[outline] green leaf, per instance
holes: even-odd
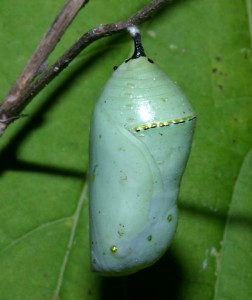
[[[182,87],[197,112],[198,120],[190,159],[182,181],[179,199],[180,212],[178,229],[173,244],[165,256],[152,267],[133,275],[122,278],[103,278],[91,272],[89,258],[88,223],[88,200],[86,186],[89,127],[92,110],[99,95],[113,68],[130,56],[133,42],[126,32],[96,42],[77,57],[65,71],[61,74],[28,105],[24,112],[30,115],[15,121],[1,138],[0,151],[0,221],[0,300],[33,299],[51,299],[58,291],[60,299],[141,299],[148,296],[154,299],[207,300],[239,299],[246,300],[252,298],[251,277],[252,256],[251,249],[252,210],[251,205],[252,88],[251,81],[251,35],[252,5],[250,0],[240,1],[180,0],[168,5],[151,19],[140,27],[146,54],[164,69],[168,75]],[[2,0],[0,26],[1,94],[3,98],[65,1],[38,1],[26,0],[12,1]],[[145,0],[135,1],[95,0],[90,2],[78,15],[49,59],[49,65],[86,31],[97,25],[126,19],[149,1]]]
[[[252,242],[251,225],[252,221],[251,217],[252,205],[252,191],[251,187],[252,177],[252,152],[251,150],[245,158],[238,176],[234,189],[232,200],[231,200],[222,244],[222,251],[218,263],[218,274],[215,291],[215,299],[232,299],[234,295],[238,295],[242,299],[250,299],[252,294],[248,289],[251,283],[252,275],[251,260],[252,262]]]

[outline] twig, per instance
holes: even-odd
[[[89,0],[67,0],[66,4],[63,7],[57,15],[55,19],[48,30],[44,35],[42,39],[21,73],[5,98],[0,108],[0,135],[1,133],[1,129],[12,122],[19,117],[19,112],[21,112],[22,108],[19,109],[19,99],[23,98],[27,90],[29,90],[31,83],[37,75],[45,63],[48,57],[53,50],[68,27],[71,23],[78,12],[84,5]],[[9,110],[12,106],[16,107],[15,113],[9,112]]]
[[[11,91],[7,96],[0,106],[0,135],[3,133],[9,124],[9,120],[13,120],[13,118],[20,114],[24,108],[31,100],[40,91],[64,69],[68,66],[71,61],[84,49],[93,42],[99,39],[124,30],[131,25],[138,25],[146,20],[164,4],[172,2],[172,0],[153,0],[151,3],[140,10],[130,18],[124,21],[117,22],[117,23],[101,25],[87,32],[67,51],[47,70],[45,70],[39,78],[31,82],[36,77],[36,73],[41,64],[44,60],[37,66],[37,70],[33,71],[33,77],[27,81],[25,81],[30,83],[19,87],[17,97],[13,97]],[[36,50],[39,51],[40,47]]]
[[[87,0],[78,0],[74,1],[72,0],[68,0],[67,2],[56,17],[54,21],[40,42],[24,69],[11,89],[7,97],[13,99],[18,97],[21,89],[25,89],[37,74],[40,68],[46,60],[57,44],[69,25],[80,9],[84,4]]]

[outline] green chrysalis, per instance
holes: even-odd
[[[92,269],[106,276],[115,276],[131,274],[154,263],[164,254],[171,242],[177,226],[178,213],[176,204],[181,179],[189,156],[196,118],[195,113],[187,99],[178,86],[168,78],[162,70],[146,57],[142,46],[139,32],[135,27],[131,27],[130,31],[135,43],[135,51],[132,57],[124,62],[116,69],[106,85],[96,105],[92,118],[90,138],[90,228]]]

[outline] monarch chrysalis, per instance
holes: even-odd
[[[96,105],[91,123],[90,144],[90,225],[92,270],[107,276],[114,276],[131,274],[152,264],[162,256],[172,241],[177,225],[177,199],[180,183],[189,155],[196,118],[192,107],[178,86],[167,77],[150,59],[146,58],[141,42],[141,36],[134,26],[130,31],[134,39],[135,51],[132,57],[124,62],[116,69],[106,85]]]

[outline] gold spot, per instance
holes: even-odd
[[[92,184],[94,182],[96,177],[95,178],[95,173],[92,173],[91,180]]]
[[[126,174],[121,170],[120,171],[120,180],[122,181],[126,181],[128,178]]]
[[[113,247],[112,245],[110,249],[112,253],[116,253],[118,249],[117,248],[114,244]]]
[[[168,215],[167,219],[169,223],[170,222],[172,221],[172,215],[170,215],[172,214]]]
[[[135,84],[133,83],[127,83],[127,86],[131,88],[134,88],[135,86]]]
[[[97,169],[98,165],[97,163],[94,167],[90,177],[92,183],[95,181],[96,177],[95,173],[96,171],[96,167]]]

